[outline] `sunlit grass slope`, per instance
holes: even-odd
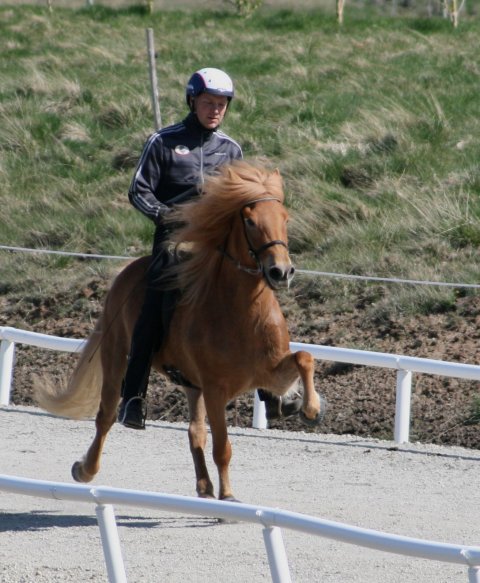
[[[446,20],[402,14],[392,18],[351,8],[341,30],[330,12],[265,8],[246,21],[227,11],[172,11],[147,14],[137,6],[118,10],[104,8],[47,11],[45,7],[22,6],[0,7],[0,197],[0,244],[92,253],[135,255],[148,252],[152,226],[129,206],[126,193],[141,146],[153,127],[144,29],[154,28],[163,125],[175,122],[185,114],[184,85],[191,72],[204,65],[223,67],[236,81],[237,95],[224,128],[243,145],[245,156],[279,167],[284,176],[291,215],[291,245],[297,267],[332,272],[426,280],[480,283],[478,248],[480,241],[480,115],[479,86],[480,22],[475,16],[465,17],[454,31]],[[0,250],[1,291],[15,293],[53,293],[107,267],[71,259],[12,255]],[[314,286],[325,301],[349,304],[348,293],[367,286],[376,310],[446,310],[459,290],[413,286],[388,286],[323,279],[309,280],[302,276],[297,285]]]

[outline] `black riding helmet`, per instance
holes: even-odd
[[[229,104],[234,95],[234,89],[232,79],[223,71],[216,68],[204,68],[195,72],[189,79],[186,89],[186,101],[191,111],[193,111],[193,106],[192,99],[204,93],[222,96],[226,96]]]

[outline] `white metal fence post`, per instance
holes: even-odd
[[[396,443],[405,443],[409,441],[410,415],[411,393],[412,372],[400,369],[397,373],[396,400],[395,422],[394,431],[394,439]]]
[[[263,527],[263,535],[266,549],[273,583],[291,583],[291,579],[287,557],[280,528],[275,526]]]
[[[0,405],[9,405],[10,399],[10,395],[13,373],[15,346],[14,342],[6,340],[1,340],[0,345]]]
[[[254,396],[254,405],[253,416],[252,427],[258,429],[267,429],[267,423],[265,403],[260,400],[257,389]]]
[[[107,568],[108,578],[110,583],[127,583],[127,581],[118,533],[115,517],[112,505],[104,505],[100,504],[96,506],[96,513],[100,531],[103,550]]]
[[[468,571],[469,581],[469,583],[480,583],[480,567],[478,566],[471,566]]]
[[[479,563],[475,564],[475,560],[473,559],[471,551],[466,549],[461,551],[461,553],[466,560],[469,565],[468,574],[468,579],[469,583],[480,583],[480,567]]]

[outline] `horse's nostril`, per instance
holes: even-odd
[[[283,270],[277,267],[271,267],[269,271],[269,275],[272,281],[280,281],[285,278]]]
[[[287,280],[288,281],[292,278],[295,272],[295,269],[292,265],[285,269],[275,266],[274,266],[269,269],[269,276],[272,281],[278,282]]]

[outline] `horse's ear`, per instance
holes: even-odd
[[[283,198],[283,179],[281,175],[280,171],[277,167],[269,176],[269,185],[270,189],[276,193],[275,196],[279,195],[279,197]]]
[[[283,178],[278,167],[273,171],[272,176],[281,186],[283,183]]]
[[[233,181],[238,175],[234,170],[232,166],[230,165],[228,165],[226,169],[226,172],[229,179]]]

